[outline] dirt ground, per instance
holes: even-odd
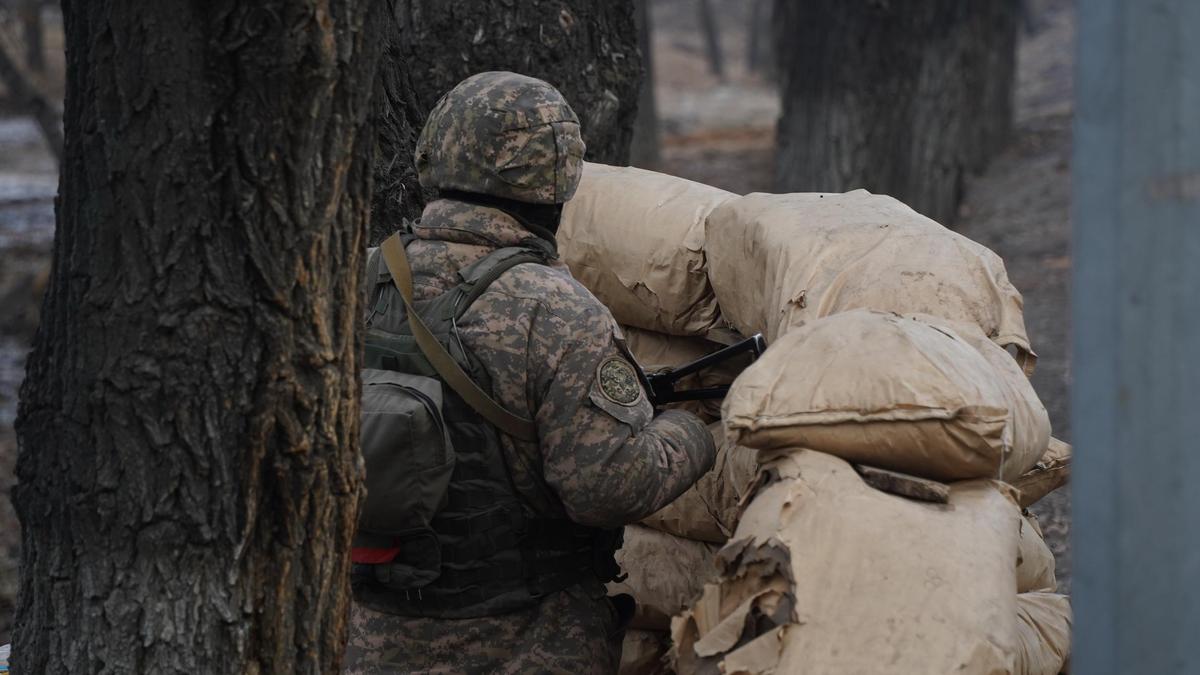
[[[1074,13],[1070,0],[1037,1],[1033,29],[1022,34],[1019,50],[1016,132],[1010,146],[971,182],[955,229],[995,250],[1005,259],[1012,282],[1024,293],[1028,331],[1040,356],[1033,382],[1048,409],[1057,437],[1070,441],[1068,410],[1069,374],[1069,211]],[[721,23],[721,46],[726,59],[726,77],[721,81],[709,72],[694,2],[690,0],[653,0],[656,91],[663,134],[661,170],[741,193],[772,190],[774,125],[779,112],[778,97],[767,76],[747,70],[748,0],[713,0]],[[53,197],[57,188],[57,171],[34,126],[27,119],[0,118],[0,514],[0,645],[8,642],[17,575],[18,527],[7,497],[12,481],[15,446],[12,427],[25,352],[36,328],[37,295],[44,276],[53,235]],[[1070,590],[1069,492],[1062,489],[1034,507],[1057,559],[1060,588]]]

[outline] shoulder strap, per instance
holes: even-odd
[[[526,442],[535,442],[538,437],[534,421],[512,414],[480,388],[451,356],[427,327],[413,305],[412,279],[411,270],[403,245],[398,234],[394,234],[381,244],[380,252],[404,303],[416,343],[441,378],[469,405],[491,423],[509,435]]]
[[[462,281],[460,288],[463,296],[454,313],[456,319],[461,318],[474,301],[487,290],[489,286],[507,271],[517,265],[528,262],[546,264],[546,258],[527,248],[515,247],[506,247],[495,251],[459,271],[459,276]]]

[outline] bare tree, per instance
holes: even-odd
[[[358,348],[359,290],[375,140],[367,115],[382,43],[386,3],[338,0],[182,1],[64,0],[67,51],[66,150],[61,181],[53,269],[16,423],[21,444],[14,497],[23,528],[23,580],[14,642],[14,673],[333,673],[339,670],[347,622],[349,549],[362,484],[358,448]]]

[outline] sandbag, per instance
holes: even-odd
[[[1055,571],[1056,562],[1052,552],[1046,544],[1035,519],[1027,516],[1022,518],[1020,533],[1017,569],[1017,584],[1016,589],[1018,593],[1035,592],[1054,592],[1058,589]]]
[[[671,671],[665,659],[669,650],[670,640],[668,631],[652,631],[637,629],[628,629],[623,639],[621,659],[617,675],[668,675]]]
[[[1056,438],[1051,438],[1047,450],[1037,464],[1029,471],[1012,481],[1013,486],[1020,490],[1019,503],[1024,507],[1035,504],[1048,494],[1068,483],[1070,478],[1072,455],[1072,446]]]
[[[677,335],[702,335],[718,323],[719,309],[708,277],[704,246],[704,220],[715,207],[737,195],[681,178],[630,167],[616,167],[586,162],[576,195],[566,203],[556,237],[560,256],[576,278],[604,303],[620,323]]]
[[[723,440],[723,426],[717,422],[709,425],[718,449],[713,467],[692,486],[669,505],[642,521],[645,526],[685,538],[720,544],[724,543],[736,528],[740,500],[750,488],[758,469],[755,450],[733,445]]]
[[[1069,597],[1052,593],[1021,593],[1017,599],[1017,634],[1015,675],[1057,675],[1064,670],[1070,659],[1072,615]]]
[[[670,617],[684,608],[698,595],[704,583],[716,575],[713,560],[718,546],[682,538],[637,525],[625,526],[623,547],[616,553],[616,559],[627,577],[624,581],[608,583],[607,587],[610,594],[627,593],[637,601],[637,607],[630,627],[652,630],[667,630],[670,625]]]
[[[1014,479],[1033,467],[1045,451],[1049,438],[1049,418],[1031,385],[1005,351],[977,333],[969,340],[950,327],[882,312],[855,310],[822,318],[792,330],[775,343],[735,381],[724,403],[722,415],[731,442],[760,450],[800,446],[832,454],[854,462],[942,481],[983,478]]]
[[[746,335],[762,331],[770,342],[805,322],[852,309],[865,308],[908,314],[923,313],[973,323],[1000,345],[1015,345],[1031,373],[1034,358],[1024,326],[1022,296],[1010,283],[1002,260],[990,250],[924,217],[894,198],[858,190],[843,194],[802,193],[777,195],[756,193],[725,202],[709,215],[705,230],[710,279],[726,319]]]
[[[1010,487],[995,481],[982,480],[953,483],[948,505],[917,502],[869,488],[848,463],[829,454],[792,449],[765,463],[760,474],[763,484],[749,502],[733,538],[718,554],[719,581],[705,585],[702,597],[672,622],[672,658],[678,672],[847,674],[952,673],[976,674],[1007,673],[1012,670],[1016,637],[1015,561],[1018,547],[1019,512]]]

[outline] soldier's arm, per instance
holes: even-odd
[[[601,316],[562,353],[538,407],[537,420],[546,481],[557,492],[570,517],[581,524],[612,528],[640,520],[671,502],[711,468],[716,454],[712,437],[700,418],[684,411],[667,411],[656,418],[636,375],[616,340],[609,318]]]

